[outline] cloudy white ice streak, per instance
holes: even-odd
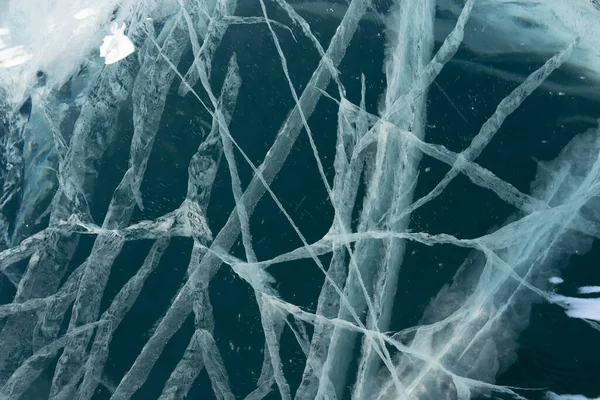
[[[389,134],[384,125],[379,125],[373,134],[377,137],[377,147],[374,165],[367,167],[372,170],[358,230],[403,230],[406,220],[389,226],[388,217],[397,208],[403,208],[401,202],[410,202],[412,182],[415,178],[415,169],[418,164],[418,157],[414,151]],[[385,68],[388,81],[385,104],[382,113],[386,114],[389,108],[397,98],[409,90],[429,60],[433,42],[434,2],[412,2],[408,1],[397,4],[389,14],[388,61]],[[372,308],[367,314],[367,328],[375,330],[386,330],[389,319],[389,301],[393,301],[397,276],[403,252],[403,242],[392,239],[388,241],[365,240],[356,243],[355,254],[359,268],[350,270],[345,285],[351,307],[360,315],[366,307]],[[352,356],[356,334],[337,327],[333,332],[322,375],[330,378],[337,397],[343,396],[348,368]],[[373,379],[377,373],[379,358],[375,353],[376,344],[366,337],[363,344],[362,354],[354,396],[358,398],[371,396]],[[424,110],[422,101],[426,97],[420,97],[420,104],[414,104],[415,114],[402,121],[401,127],[413,126],[418,137],[423,135]],[[361,279],[369,289],[368,296],[374,298],[373,305],[369,307],[370,298],[365,298],[365,294],[356,290]],[[337,318],[348,319],[346,307],[342,306]],[[325,386],[321,384],[316,396],[321,399],[325,394]],[[403,389],[396,379],[395,384],[400,392],[399,396],[404,397]],[[409,189],[408,193],[401,192]]]
[[[155,332],[145,347],[153,352],[162,349],[167,340],[171,337],[191,311],[193,288],[199,278],[210,279],[220,266],[221,260],[210,251],[203,258],[199,266],[191,272],[190,279],[175,298],[173,304],[161,321]],[[297,106],[291,112],[281,128],[265,160],[259,169],[263,178],[267,183],[272,181],[284,162],[300,131],[302,123]],[[330,43],[327,54],[334,66],[340,62],[357,26],[361,16],[369,5],[359,1],[352,2],[344,19]],[[320,88],[324,88],[330,80],[330,73],[326,62],[322,60],[305,89],[299,100],[299,107],[303,108],[304,115],[308,117],[312,113],[321,94]],[[235,211],[224,227],[215,238],[212,247],[227,251],[232,245],[240,230],[240,224]],[[243,204],[248,210],[252,210],[265,191],[262,180],[255,176],[246,190],[242,199]],[[120,386],[125,386],[123,380]],[[141,361],[138,357],[137,363]]]
[[[530,191],[525,193],[476,162],[503,124],[552,73],[567,63],[589,70],[591,78],[600,71],[590,40],[598,26],[591,23],[595,9],[585,2],[569,7],[554,2],[525,6],[520,2],[397,0],[383,14],[371,0],[353,0],[346,4],[314,3],[305,7],[280,0],[257,0],[258,16],[239,16],[237,0],[102,1],[11,1],[7,15],[0,15],[0,51],[9,46],[25,53],[28,59],[0,55],[0,62],[16,64],[0,71],[0,92],[12,95],[1,101],[2,156],[7,165],[0,202],[0,270],[16,288],[14,299],[0,307],[0,399],[18,399],[44,376],[52,376],[46,396],[53,399],[91,399],[101,383],[111,352],[111,342],[176,236],[192,242],[185,280],[124,375],[111,392],[111,399],[132,399],[146,382],[170,340],[192,314],[194,322],[185,350],[156,397],[165,400],[186,398],[202,373],[209,379],[215,398],[260,400],[276,389],[281,399],[469,399],[474,391],[519,397],[513,389],[494,385],[496,374],[513,362],[516,339],[528,323],[531,304],[541,298],[564,308],[569,317],[600,321],[598,298],[575,298],[548,292],[548,283],[561,284],[556,263],[599,239],[600,142],[596,129],[575,136],[554,161],[541,163]],[[457,152],[427,141],[428,89],[462,45],[475,51],[488,34],[465,36],[467,24],[478,25],[489,8],[497,12],[487,21],[495,35],[517,26],[510,21],[544,15],[543,27],[523,39],[524,47],[544,31],[543,53],[548,59],[499,103],[467,147]],[[244,67],[232,53],[221,84],[214,82],[217,57],[231,25],[264,25],[293,103],[261,165],[254,164],[233,128],[238,98],[243,95]],[[213,120],[189,162],[185,199],[178,207],[155,219],[131,222],[136,208],[143,210],[146,171],[170,96],[176,92],[188,98]],[[264,339],[261,372],[251,393],[238,393],[223,355],[227,350],[216,333],[210,286],[222,263],[253,289]],[[500,227],[474,238],[410,231],[412,214],[437,198],[461,174],[518,211]],[[408,242],[429,246],[448,245],[472,251],[452,280],[433,297],[418,326],[390,333],[392,313],[409,306],[395,302]],[[310,244],[272,185],[302,131],[306,132],[311,156],[334,214],[329,231]],[[364,74],[360,78],[360,100],[353,104],[342,82],[348,81],[338,68],[362,21],[385,26],[384,70],[386,85],[376,114],[368,110],[367,98],[373,88]],[[256,205],[267,192],[303,246],[266,260],[257,256],[252,219]],[[275,264],[312,259],[325,278],[312,312],[283,299],[269,270]],[[120,133],[117,127],[125,115],[133,125],[128,162],[101,222],[94,221],[92,210],[102,162]],[[337,125],[332,184],[310,119],[323,95],[337,103]],[[113,267],[127,241],[153,240],[146,257],[104,309],[100,308]],[[223,154],[235,206],[221,230],[214,236],[210,229],[209,201]],[[300,92],[283,36],[312,45],[320,60]],[[124,25],[136,52],[124,58],[101,60],[97,52],[112,20]],[[414,200],[422,157],[434,158],[451,169],[429,193]],[[281,336],[289,329],[305,356],[299,387],[290,384]],[[340,23],[326,46],[302,10],[322,15],[329,5]],[[84,234],[93,238],[93,247],[82,263],[75,255]],[[229,254],[240,233],[245,260]],[[451,25],[436,16],[436,7],[457,16]],[[581,286],[580,295],[597,294],[598,286]],[[242,170],[254,173],[245,188]],[[320,256],[331,255],[327,266]],[[548,393],[549,398],[571,398]]]
[[[101,316],[100,321],[104,323],[94,339],[91,350],[84,367],[83,379],[77,391],[76,398],[81,399],[88,399],[92,397],[101,376],[102,371],[108,357],[108,347],[112,335],[133,305],[142,289],[145,281],[156,268],[160,260],[169,243],[169,236],[164,236],[155,241],[143,264],[133,277],[126,283],[114,299],[110,307]]]
[[[147,40],[140,56],[141,66],[133,87],[132,98],[133,103],[134,133],[131,145],[129,167],[114,194],[103,224],[107,228],[121,228],[128,225],[136,200],[141,207],[139,191],[146,166],[165,104],[167,94],[175,75],[168,64],[161,57],[157,57],[159,52],[164,52],[168,58],[178,61],[187,47],[183,44],[187,33],[179,17],[174,16],[166,23],[157,40],[163,48],[157,49],[151,41]],[[113,262],[123,246],[124,240],[111,234],[97,236],[90,258],[86,262],[86,267],[74,305],[70,325],[70,330],[97,318],[101,299]],[[81,360],[87,346],[87,339],[83,334],[79,343],[69,342],[60,358],[54,378],[51,396],[57,394],[81,366]]]
[[[103,70],[96,81],[89,89],[91,98],[84,99],[79,118],[75,123],[70,145],[59,164],[59,187],[50,206],[50,222],[53,226],[68,219],[72,215],[81,215],[84,220],[88,219],[87,203],[93,196],[98,163],[110,141],[114,139],[115,129],[114,124],[119,108],[119,104],[129,89],[127,85],[132,82],[134,72],[126,68],[122,70]],[[64,235],[59,231],[46,231],[42,241],[34,241],[44,246],[38,248],[28,247],[36,253],[30,258],[28,266],[19,284],[15,301],[23,301],[33,297],[45,297],[56,291],[80,238],[68,234]],[[36,324],[30,315],[19,319],[9,320],[0,335],[0,339],[10,351],[2,352],[0,359],[0,371],[9,372],[12,367],[4,363],[14,357],[17,362],[23,355],[14,352],[20,352],[26,349],[18,346],[9,346],[6,342],[16,340],[20,335],[14,336],[15,332],[31,329]],[[32,238],[27,238],[18,246],[21,247]]]

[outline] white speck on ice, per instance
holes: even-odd
[[[564,282],[564,280],[562,278],[554,276],[549,279],[549,282],[553,284],[560,284]]]
[[[113,23],[111,26],[111,31],[112,35],[105,36],[103,43],[100,47],[100,56],[105,58],[105,64],[107,65],[115,63],[126,57],[134,52],[135,48],[134,44],[132,42],[124,33],[126,26],[124,23],[122,27],[118,27],[118,23]]]

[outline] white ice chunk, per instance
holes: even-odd
[[[133,53],[135,49],[135,47],[133,43],[124,33],[126,26],[124,23],[120,28],[117,23],[113,23],[110,28],[112,35],[107,35],[104,39],[103,43],[100,47],[100,56],[105,58],[105,64],[108,65],[115,63],[123,59]]]

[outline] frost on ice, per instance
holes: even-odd
[[[600,233],[600,48],[600,12],[596,1],[423,0],[310,2],[277,0],[103,0],[0,0],[0,129],[0,399],[193,399],[474,399],[484,396],[500,398],[593,398],[599,392],[573,396],[554,393],[583,393],[576,387],[524,387],[528,382],[511,382],[503,375],[515,362],[534,307],[549,307],[570,327],[600,330],[599,286],[584,282],[570,295],[561,274],[598,249]],[[576,116],[554,117],[550,104],[559,104]],[[568,109],[582,100],[590,109]],[[502,66],[516,62],[515,71]]]
[[[0,28],[0,68],[8,68],[16,66],[24,63],[31,59],[31,55],[26,53],[23,46],[8,47],[5,41],[8,41],[10,37],[10,33],[8,29],[4,28]],[[3,41],[3,36],[5,37]]]

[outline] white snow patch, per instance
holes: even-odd
[[[579,318],[600,321],[600,298],[594,298],[590,299],[582,298],[568,297],[560,295],[554,295],[550,297],[552,301],[565,307],[567,315],[572,318]]]
[[[578,288],[578,293],[581,294],[587,294],[600,293],[600,286],[584,286]]]
[[[546,399],[549,400],[596,400],[600,399],[600,398],[591,399],[587,397],[582,395],[578,395],[566,394],[560,395],[553,392],[547,392],[546,395]]]

